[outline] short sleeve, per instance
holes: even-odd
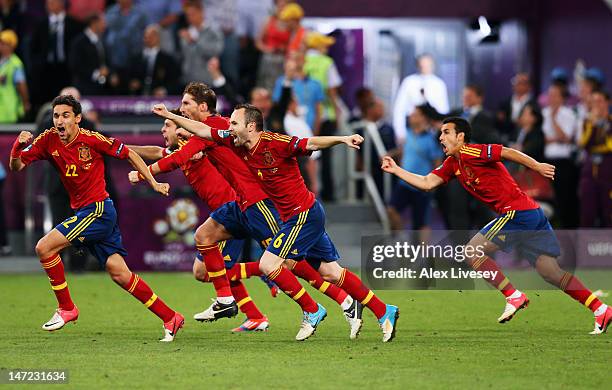
[[[310,156],[313,152],[307,149],[308,138],[300,138],[293,136],[290,141],[287,152],[289,157],[298,156]]]
[[[315,86],[315,91],[313,100],[317,103],[322,102],[325,100],[325,93],[322,86],[320,82],[315,80],[311,80]]]
[[[434,169],[431,173],[436,175],[443,179],[446,184],[455,176],[455,165],[453,157],[447,157],[445,161],[438,167]]]
[[[497,162],[501,161],[501,153],[504,145],[498,144],[469,144],[463,146],[460,150],[462,157],[471,163],[478,165],[487,164],[493,162]]]
[[[33,162],[47,159],[49,155],[47,149],[48,151],[49,133],[49,129],[36,138],[31,144],[21,151],[20,156],[21,161],[26,165],[28,165]]]
[[[216,129],[212,128],[210,131],[211,133],[211,137],[214,142],[218,144],[225,145],[230,147],[234,146],[233,143],[233,138],[230,134],[230,130],[224,130]]]
[[[188,142],[179,149],[165,156],[161,159],[157,161],[159,169],[163,172],[169,172],[185,164],[196,154],[204,149],[204,145],[199,138],[194,136],[190,138]]]
[[[100,153],[107,155],[114,158],[121,159],[127,159],[129,155],[129,149],[124,143],[119,140],[115,138],[110,138],[103,135],[97,132],[89,132],[90,137],[90,142],[94,149]]]

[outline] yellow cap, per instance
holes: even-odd
[[[279,18],[284,21],[294,19],[302,19],[304,16],[304,11],[302,7],[296,3],[289,3],[282,9],[279,15]]]
[[[310,32],[307,36],[306,41],[308,48],[322,48],[330,46],[335,43],[335,38],[322,34],[318,32]]]
[[[0,41],[10,46],[14,49],[16,48],[18,43],[18,39],[16,33],[12,30],[8,29],[0,32]]]

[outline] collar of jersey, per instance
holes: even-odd
[[[258,147],[261,142],[262,138],[264,132],[262,131],[260,134],[259,138],[254,147],[249,150],[249,154],[253,156]]]
[[[75,142],[81,133],[81,129],[79,128],[78,127],[78,131],[74,139],[65,145],[63,146],[66,148]]]

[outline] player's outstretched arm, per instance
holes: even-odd
[[[538,161],[518,150],[506,147],[503,147],[501,154],[502,159],[512,161],[520,164],[530,169],[537,171],[541,175],[547,178],[554,180],[555,170],[555,166],[550,164],[538,162]]]
[[[130,150],[129,154],[128,159],[132,165],[145,179],[155,191],[167,196],[169,195],[169,190],[170,186],[166,183],[158,183],[152,175],[147,166],[139,155],[135,151]]]
[[[356,149],[360,149],[360,144],[364,141],[363,137],[357,134],[355,134],[348,136],[320,136],[312,137],[308,138],[306,149],[312,151],[329,148],[339,144],[343,143],[352,148]]]
[[[135,152],[142,158],[148,160],[158,160],[163,158],[163,148],[158,146],[148,146],[132,145],[128,145],[129,149]]]
[[[152,112],[166,119],[169,119],[176,123],[178,127],[182,128],[188,131],[193,134],[205,139],[212,140],[211,133],[211,127],[201,122],[192,120],[169,112],[164,104],[157,104],[152,107]]]
[[[430,191],[438,187],[444,183],[444,180],[438,176],[432,173],[425,176],[415,174],[405,170],[398,166],[396,162],[389,156],[384,156],[383,158],[381,167],[385,172],[393,174],[414,187],[424,191]]]
[[[21,151],[32,141],[33,137],[32,133],[25,131],[21,131],[14,143],[10,154],[9,169],[12,171],[21,171],[26,165],[22,161],[20,157]]]

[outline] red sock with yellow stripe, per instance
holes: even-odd
[[[483,278],[485,280],[491,285],[497,289],[506,297],[511,296],[516,290],[494,261],[488,256],[485,255],[475,260],[472,264],[472,269],[479,271],[491,271],[487,274],[491,275],[495,275],[495,277]]]
[[[342,271],[340,278],[336,284],[340,288],[344,290],[356,300],[360,301],[363,305],[369,308],[375,315],[379,319],[384,316],[386,309],[386,305],[361,281],[359,277],[347,269],[345,267]]]
[[[303,286],[299,283],[294,274],[282,266],[267,275],[269,279],[275,283],[283,292],[299,304],[303,311],[313,313],[318,311],[318,306],[317,304],[306,291]]]
[[[603,304],[592,292],[583,285],[581,281],[570,273],[567,271],[561,279],[559,287],[560,289],[573,298],[581,303],[589,309],[594,312]]]
[[[261,276],[262,274],[259,268],[259,261],[254,262],[240,263],[235,264],[232,268],[227,270],[227,276],[230,281],[232,281],[251,278],[249,277],[254,276]],[[238,298],[235,297],[237,301]]]
[[[39,260],[49,279],[52,289],[55,294],[60,309],[68,311],[74,309],[74,304],[71,298],[65,277],[65,275],[63,263],[59,254],[54,254],[48,258]]]
[[[132,273],[128,283],[122,287],[142,303],[152,312],[160,318],[164,323],[170,321],[176,313],[166,305],[161,298],[158,297],[144,281],[136,274]]]
[[[264,316],[257,307],[249,295],[247,290],[243,283],[240,280],[230,281],[231,290],[234,297],[237,303],[238,308],[246,315],[248,319],[260,319],[264,317]]]
[[[223,257],[219,248],[218,244],[213,244],[211,245],[196,245],[197,248],[202,257],[207,270],[209,280],[212,282],[218,298],[232,298],[232,295]]]
[[[296,261],[295,265],[291,271],[297,276],[309,282],[314,287],[335,301],[339,304],[342,304],[348,295],[346,292],[337,286],[326,281],[322,278],[318,271],[316,271],[306,260]]]

